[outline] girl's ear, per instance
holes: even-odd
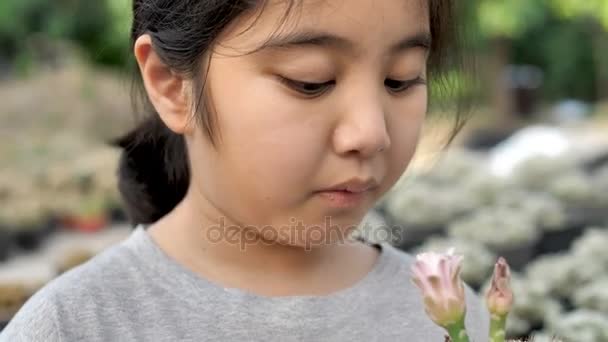
[[[150,35],[142,35],[136,41],[134,45],[134,52],[143,80],[146,91],[151,102],[158,113],[162,121],[174,132],[180,134],[187,133],[192,109],[189,95],[190,83],[181,76],[170,69],[160,58],[153,48]]]

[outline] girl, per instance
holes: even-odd
[[[410,281],[411,257],[386,244],[371,244],[348,237],[370,208],[401,177],[415,150],[427,108],[428,77],[438,77],[454,46],[453,1],[443,0],[268,0],[134,0],[132,37],[133,49],[145,91],[144,106],[149,115],[136,129],[117,142],[124,148],[119,174],[119,185],[129,216],[137,226],[129,238],[48,284],[27,302],[0,337],[0,341],[434,341],[443,341],[443,332],[426,317],[418,291]],[[486,341],[488,317],[472,291],[468,289],[468,327],[475,341]]]

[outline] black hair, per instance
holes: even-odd
[[[169,130],[161,120],[145,94],[139,72],[134,69],[133,100],[135,111],[144,115],[134,130],[117,139],[113,143],[123,149],[118,169],[118,186],[126,212],[132,224],[145,224],[155,222],[174,208],[184,197],[189,186],[190,174],[187,149],[184,137]],[[151,37],[153,49],[162,61],[174,71],[193,78],[200,73],[204,58],[221,32],[233,21],[246,13],[264,7],[267,0],[133,0],[133,23],[131,33],[131,48],[140,36],[147,34]],[[446,71],[459,62],[456,53],[459,39],[455,22],[455,0],[423,0],[429,7],[432,42],[428,65],[428,78],[437,80]],[[211,142],[215,146],[216,130],[213,126],[214,121],[202,96],[203,84],[195,84],[194,94],[198,94],[196,108],[196,119]],[[462,126],[463,118],[460,112],[456,114],[456,123],[449,142]],[[294,6],[303,0],[290,0],[284,20]]]

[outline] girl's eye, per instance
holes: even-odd
[[[334,80],[321,83],[313,83],[294,80],[288,79],[289,78],[280,77],[281,82],[288,86],[290,88],[308,97],[313,97],[321,95],[331,87],[335,82]]]
[[[418,77],[411,80],[399,81],[401,80],[387,79],[385,81],[385,85],[391,92],[398,93],[403,92],[409,89],[413,86],[417,85],[426,84],[426,82],[422,77]]]

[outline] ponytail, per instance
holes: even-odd
[[[119,191],[122,198],[126,214],[133,225],[153,223],[171,211],[184,197],[188,188],[190,175],[186,144],[183,136],[170,131],[156,114],[149,117],[131,132],[115,140],[112,144],[123,149],[117,170]]]

